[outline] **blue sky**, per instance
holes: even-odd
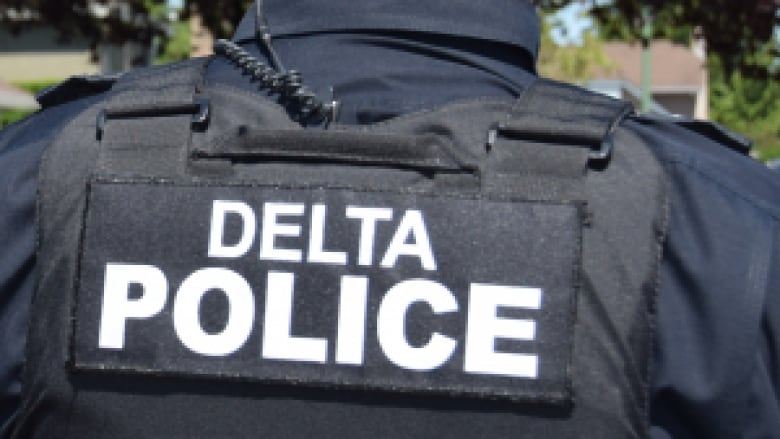
[[[183,1],[185,0],[167,0],[168,4],[169,7],[176,8],[182,8],[183,6]]]
[[[581,14],[588,10],[588,6],[578,2],[573,2],[561,10],[555,15],[558,19],[562,20],[566,29],[566,36],[557,29],[553,29],[553,38],[557,44],[577,44],[581,42],[581,37],[582,33],[593,25],[592,19],[588,17],[582,17]]]

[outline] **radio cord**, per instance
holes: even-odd
[[[276,69],[269,66],[232,41],[220,39],[213,44],[215,53],[224,57],[241,70],[242,74],[247,75],[254,81],[259,82],[261,88],[265,89],[272,94],[278,95],[280,103],[286,108],[291,118],[303,126],[312,125],[321,125],[325,128],[338,117],[339,102],[334,100],[327,103],[323,102],[303,84],[303,78],[301,73],[295,70],[284,70],[275,53],[271,50],[272,62],[276,65]]]

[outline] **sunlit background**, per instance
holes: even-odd
[[[539,1],[544,32],[538,66],[539,74],[573,83],[629,101],[644,112],[716,121],[755,140],[753,155],[762,160],[780,159],[780,32],[777,25],[780,20],[780,0],[711,1],[704,6],[693,0],[654,2],[637,0]],[[78,0],[74,1],[48,0],[0,0],[0,128],[37,110],[34,94],[75,74],[114,74],[145,65],[173,62],[193,56],[209,56],[214,36],[227,37],[250,0]],[[721,24],[708,8],[726,16]]]

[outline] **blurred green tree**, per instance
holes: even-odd
[[[128,41],[135,41],[149,44],[155,35],[165,36],[167,32],[166,23],[166,0],[72,0],[68,1],[58,0],[0,0],[0,25],[15,35],[22,33],[28,28],[42,24],[48,25],[57,30],[64,41],[78,35],[86,37],[95,45],[99,42],[122,43]]]
[[[599,36],[606,39],[639,40],[641,36],[643,5],[652,7],[654,37],[669,38],[679,42],[688,42],[695,29],[706,38],[710,62],[711,80],[711,103],[713,118],[756,139],[764,157],[780,155],[780,119],[778,81],[780,77],[780,40],[777,29],[780,22],[780,0],[545,0],[533,0],[544,11],[553,12],[575,2],[590,5]],[[173,32],[167,21],[167,5],[165,0],[0,0],[0,26],[17,34],[35,23],[45,23],[57,29],[64,40],[79,34],[90,39],[95,48],[99,42],[115,42],[135,41],[148,44],[157,35],[162,41],[163,62],[185,58],[189,51],[186,24],[173,25]],[[580,47],[557,47],[545,32],[540,62],[541,73],[574,82],[581,82],[590,78],[595,69],[609,68],[609,63],[600,48],[599,38],[587,32]],[[187,0],[183,18],[197,10],[206,25],[217,38],[229,36],[252,0]],[[125,8],[108,8],[123,3]]]
[[[710,118],[754,140],[756,154],[763,160],[780,157],[780,30],[780,0],[712,0],[708,1],[700,0],[582,0],[583,5],[590,6],[600,38],[608,40],[636,41],[641,39],[643,6],[651,6],[654,38],[665,38],[681,43],[688,43],[696,31],[706,39],[710,82]],[[543,11],[555,11],[573,2],[572,0],[536,0]]]
[[[590,0],[532,0],[546,11],[554,11],[574,2],[590,4],[602,35],[611,39],[631,40],[640,38],[642,6],[650,6],[653,11],[655,36],[684,40],[689,38],[694,28],[700,29],[707,41],[709,51],[720,56],[722,68],[728,72],[739,70],[746,76],[766,76],[767,72],[750,63],[749,56],[774,39],[776,28],[780,22],[780,0]],[[41,21],[58,29],[64,38],[78,34],[84,35],[95,41],[125,42],[129,40],[147,42],[162,31],[154,18],[146,20],[142,17],[155,17],[167,4],[162,0],[0,0],[0,25],[16,32],[21,31],[29,22],[11,18],[22,13],[34,14]],[[185,15],[197,9],[205,24],[217,38],[230,35],[247,7],[251,4],[252,0],[188,0]],[[128,20],[116,12],[104,17],[99,16],[107,4],[126,3],[133,18]],[[779,44],[773,44],[772,51],[776,58],[780,52]]]
[[[593,78],[598,73],[611,72],[614,68],[614,64],[607,56],[603,48],[603,43],[594,30],[585,30],[578,44],[566,44],[560,45],[553,40],[552,33],[553,29],[564,27],[564,24],[549,14],[542,14],[541,21],[542,28],[540,50],[537,65],[538,72],[542,76],[573,83],[583,83]]]
[[[738,70],[745,77],[778,77],[778,72],[752,62],[752,56],[763,49],[776,59],[780,57],[780,44],[776,36],[776,30],[780,22],[780,0],[608,0],[534,0],[544,11],[556,11],[576,1],[590,6],[592,15],[596,20],[600,35],[606,39],[632,41],[641,40],[643,7],[650,6],[652,13],[654,38],[667,38],[680,42],[688,42],[696,29],[706,40],[709,53],[716,54],[721,60],[719,65],[726,75]]]
[[[710,84],[710,100],[711,118],[734,130],[742,133],[754,140],[756,153],[761,160],[780,158],[780,82],[770,78],[751,76],[739,71],[724,73],[719,55],[712,53],[709,58]],[[765,69],[772,70],[773,57],[765,50],[752,55],[749,60],[757,70]]]

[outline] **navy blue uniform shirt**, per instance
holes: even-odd
[[[775,437],[780,435],[780,296],[780,179],[760,164],[706,137],[666,121],[633,119],[624,123],[647,141],[667,170],[672,184],[669,234],[662,259],[655,363],[651,403],[652,438]],[[339,123],[365,124],[458,99],[482,96],[515,96],[532,81],[539,36],[537,17],[530,3],[513,0],[493,0],[491,6],[469,0],[347,2],[305,0],[293,2],[266,2],[267,14],[279,56],[286,67],[301,70],[308,85],[325,98],[330,88],[343,105]],[[25,336],[35,268],[35,206],[37,169],[41,155],[69,119],[100,97],[96,96],[51,107],[0,132],[0,437],[7,433],[18,405]],[[226,62],[217,58],[210,66],[207,81],[226,82],[256,92],[256,87]],[[254,10],[240,24],[235,39],[257,55],[264,55],[254,42]]]

